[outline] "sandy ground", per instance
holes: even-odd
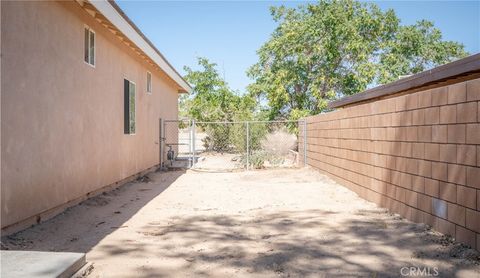
[[[2,239],[3,248],[54,251],[87,252],[87,259],[95,265],[89,277],[399,277],[402,269],[407,275],[409,266],[433,277],[480,277],[479,254],[431,230],[424,225],[409,222],[359,198],[353,193],[313,170],[305,169],[282,169],[232,173],[182,172],[153,173],[142,181],[135,182],[87,201],[46,222],[24,231]]]
[[[214,152],[206,152],[198,154],[198,159],[195,166],[197,168],[195,169],[213,171],[217,170],[222,171],[226,171],[243,170],[244,166],[240,162],[241,158],[241,154],[230,154],[226,153],[222,154]]]

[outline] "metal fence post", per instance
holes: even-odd
[[[303,128],[304,146],[304,167],[308,166],[307,165],[307,122],[306,117],[303,121]]]
[[[160,143],[159,141],[160,147],[160,151],[159,158],[160,168],[163,168],[164,164],[164,148],[165,136],[164,123],[164,119],[162,118],[160,118],[159,125],[160,123],[159,132],[159,137]]]
[[[189,137],[187,143],[188,141],[188,155],[189,153],[188,162],[188,168],[192,167],[193,163],[192,156],[192,140],[193,136],[192,125],[192,120],[189,119],[188,121],[189,131]],[[182,122],[183,124],[183,121]]]
[[[195,166],[196,154],[195,146],[196,138],[196,123],[194,118],[192,121],[192,138],[191,142],[192,154],[192,168],[196,167]]]
[[[246,125],[246,141],[247,139],[246,146],[246,169],[248,172],[249,168],[249,163],[250,147],[249,136],[250,138],[249,129],[249,123],[247,120]]]

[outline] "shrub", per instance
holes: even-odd
[[[249,157],[248,166],[253,168],[256,169],[261,169],[265,167],[265,163],[268,159],[268,153],[267,153],[263,151],[256,151],[251,153]],[[243,154],[240,161],[243,166],[246,167],[247,165],[247,155]]]
[[[245,123],[241,122],[242,123],[226,123],[206,124],[203,128],[207,134],[207,137],[203,140],[204,146],[206,150],[222,152],[239,153],[245,153],[247,150],[247,131]],[[261,149],[261,143],[268,131],[264,123],[249,123],[249,147],[251,151]]]
[[[270,153],[280,155],[287,155],[290,150],[294,150],[298,149],[297,138],[294,134],[287,132],[285,128],[280,129],[267,134],[261,141],[261,145],[262,149]]]
[[[284,156],[273,153],[268,152],[264,150],[256,150],[251,153],[249,157],[249,161],[248,165],[254,169],[260,169],[264,168],[268,166],[277,166],[282,164],[285,160]],[[248,155],[244,154],[241,156],[240,162],[245,168],[247,165],[247,156]]]
[[[202,141],[206,150],[211,151],[222,152],[220,153],[226,152],[230,152],[232,148],[232,145],[230,141],[230,126],[227,124],[209,124],[203,128],[207,135]]]

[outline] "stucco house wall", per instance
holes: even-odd
[[[3,229],[28,219],[38,221],[38,214],[54,209],[106,186],[117,182],[159,164],[159,118],[176,119],[178,111],[178,85],[164,73],[155,68],[97,21],[76,2],[18,1],[1,1],[1,70],[2,74],[1,89],[1,174],[1,225]],[[124,78],[136,83],[136,135],[124,135]],[[95,68],[84,62],[84,29],[87,25],[96,32],[96,60]],[[152,72],[152,94],[146,94],[146,71]]]

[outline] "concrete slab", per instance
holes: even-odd
[[[59,252],[24,251],[2,250],[0,252],[1,266],[1,278],[20,277],[37,277],[41,278],[60,277],[70,277],[82,267],[86,263],[85,254],[83,253]]]

